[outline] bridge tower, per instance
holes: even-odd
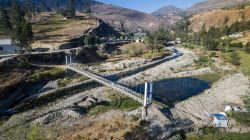
[[[68,52],[70,53],[66,52],[65,57],[65,61],[66,69],[65,69],[67,73],[67,70],[70,64],[71,66],[72,62],[72,57],[70,52]]]
[[[147,116],[147,109],[148,105],[153,103],[152,96],[153,98],[153,84],[152,82],[148,84],[148,83],[147,81],[145,84],[144,96],[144,100],[142,110],[142,120],[145,120]],[[148,86],[149,84],[149,95],[148,92]]]

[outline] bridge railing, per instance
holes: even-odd
[[[107,79],[97,74],[95,74],[89,70],[85,69],[84,67],[80,67],[76,64],[73,63],[69,65],[68,68],[78,73],[85,75],[85,76],[90,78],[98,82],[114,89],[123,93],[141,103],[143,103],[143,95],[141,95],[141,94],[134,91],[126,87]]]

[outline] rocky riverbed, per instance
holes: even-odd
[[[192,120],[197,126],[202,126],[208,123],[208,115],[210,114],[224,112],[224,109],[226,105],[234,104],[243,107],[244,105],[242,97],[248,95],[249,91],[249,87],[250,83],[247,77],[242,74],[238,73],[226,77],[222,79],[216,83],[209,89],[207,90],[203,93],[194,97],[192,97],[186,100],[176,104],[174,108],[171,111],[173,115],[175,118],[188,119]]]

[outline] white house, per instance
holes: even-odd
[[[176,38],[175,41],[176,44],[181,44],[181,38]]]
[[[16,53],[20,51],[20,48],[17,47],[13,44],[12,43],[10,39],[0,39],[0,53],[8,54],[9,53]]]
[[[227,128],[229,120],[228,119],[225,113],[220,113],[216,114],[211,114],[212,119],[213,117],[213,122],[212,123],[215,127],[226,128]]]

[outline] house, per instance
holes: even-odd
[[[176,38],[175,41],[176,44],[181,44],[181,39],[180,38]]]
[[[225,113],[220,113],[216,114],[213,114],[209,115],[213,118],[212,121],[212,125],[216,127],[223,128],[227,128],[229,120],[228,119]]]
[[[16,47],[13,43],[12,45],[11,39],[0,39],[0,53],[6,54],[13,53],[18,53],[20,50],[20,48]]]
[[[237,33],[229,35],[230,38],[236,38],[243,37],[243,34],[241,33]]]

